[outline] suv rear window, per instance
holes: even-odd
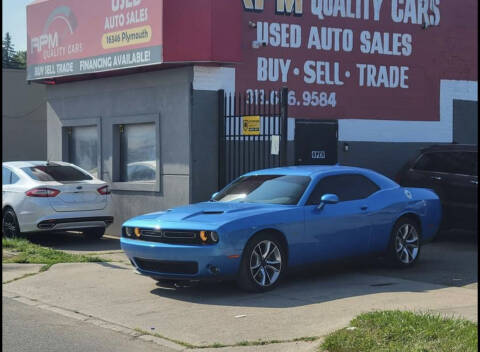
[[[473,152],[458,152],[429,152],[422,155],[415,164],[414,169],[418,170],[457,174],[470,175],[476,175],[476,162],[477,154]]]
[[[55,181],[62,182],[77,181],[92,180],[93,178],[85,173],[75,168],[70,166],[56,165],[47,165],[45,166],[40,166],[28,167],[22,168],[32,179],[40,181]]]

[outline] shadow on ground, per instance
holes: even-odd
[[[306,270],[295,271],[286,276],[280,286],[265,295],[257,294],[255,299],[251,300],[252,294],[241,293],[234,282],[206,282],[184,287],[177,287],[168,283],[157,283],[157,287],[150,293],[163,297],[194,303],[217,305],[231,305],[233,301],[238,306],[275,307],[297,306],[365,295],[394,292],[423,292],[432,288],[432,284],[450,287],[463,287],[477,289],[478,275],[478,253],[476,236],[470,233],[450,232],[440,234],[436,240],[423,247],[420,260],[414,267],[406,269],[397,269],[386,264],[384,260],[377,258],[318,264]],[[371,277],[371,282],[365,279]]]
[[[121,250],[119,239],[115,239],[110,237],[102,237],[101,239],[91,240],[85,239],[83,235],[79,232],[46,232],[44,233],[38,233],[26,235],[26,238],[33,243],[43,246],[59,250],[74,251],[80,253],[84,252],[86,253],[91,252],[112,251]]]

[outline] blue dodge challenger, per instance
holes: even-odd
[[[441,219],[441,208],[438,196],[429,189],[400,187],[397,183],[371,170],[336,165],[332,166],[301,166],[267,169],[248,173],[233,181],[208,201],[135,217],[125,222],[122,227],[121,246],[138,272],[158,280],[203,280],[211,278],[235,278],[241,288],[251,291],[267,291],[277,286],[288,268],[324,261],[354,256],[384,254],[397,266],[408,267],[418,261],[421,245],[435,236]]]

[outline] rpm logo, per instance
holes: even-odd
[[[41,52],[45,46],[46,47],[50,50],[59,46],[59,37],[57,32],[56,32],[52,34],[51,33],[45,34],[43,34],[37,37],[32,38],[31,41],[31,53],[33,53],[36,48],[37,52]]]
[[[67,35],[72,35],[77,27],[77,20],[71,9],[67,6],[59,6],[51,12],[45,23],[42,34],[31,39],[31,53],[37,52],[41,52],[45,49],[51,50],[60,47],[60,39]],[[51,25],[56,21],[63,22],[64,26],[64,30],[60,33],[57,31],[50,32],[49,30]]]

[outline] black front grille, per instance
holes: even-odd
[[[196,274],[198,271],[198,263],[190,261],[161,261],[139,258],[133,258],[138,267],[142,270],[156,272],[160,273],[183,274]]]
[[[206,243],[201,241],[200,235],[200,231],[188,230],[174,230],[170,229],[166,230],[144,229],[145,228],[140,229],[140,236],[136,236],[134,233],[129,236],[128,237],[125,226],[122,230],[122,236],[133,239],[154,242],[175,244],[194,245],[200,245],[211,244],[210,238]]]

